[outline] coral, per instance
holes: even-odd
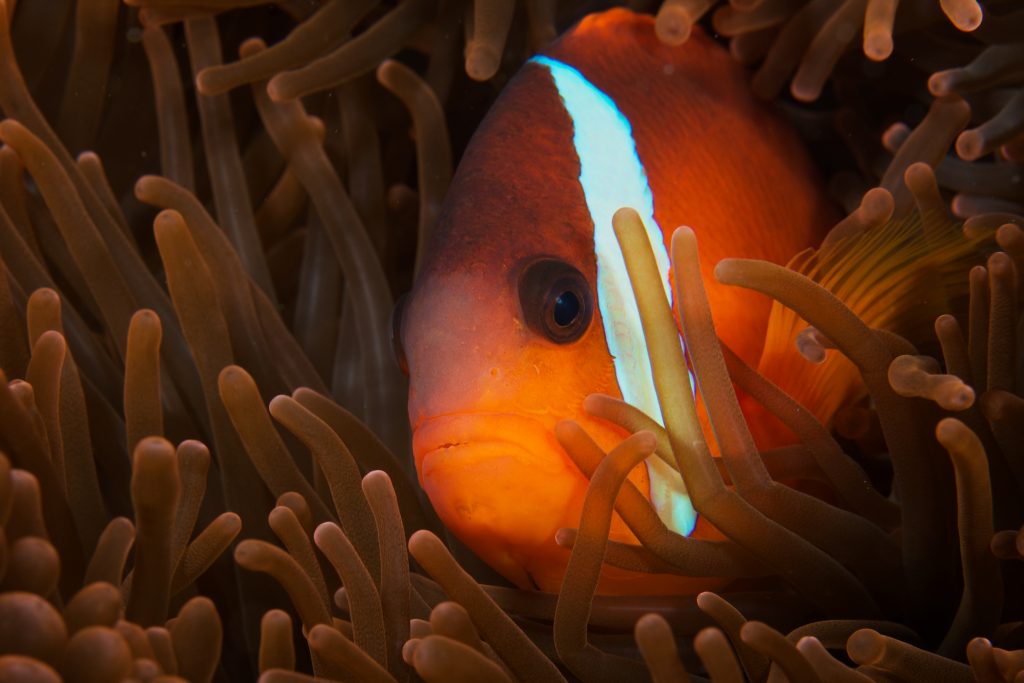
[[[699,245],[685,228],[673,237],[676,300],[702,402],[694,405],[675,320],[636,239],[635,217],[620,212],[616,226],[640,299],[666,426],[609,397],[588,396],[585,409],[635,433],[606,455],[577,424],[562,423],[555,434],[591,483],[578,529],[561,529],[557,541],[572,550],[566,583],[557,596],[490,584],[489,572],[449,540],[410,477],[403,379],[389,356],[392,295],[407,288],[418,261],[413,245],[430,232],[466,132],[510,71],[583,8],[578,3],[404,0],[398,3],[231,0],[87,0],[8,3],[0,16],[0,491],[0,681],[311,680],[598,680],[714,681],[1014,680],[1023,668],[1020,601],[1024,532],[1019,326],[1024,248],[1021,185],[1021,11],[1004,2],[849,0],[667,0],[656,12],[661,40],[679,45],[703,15],[729,39],[734,56],[757,67],[753,88],[772,99],[784,88],[816,108],[781,103],[818,140],[840,140],[832,187],[850,210],[818,249],[799,255],[789,266],[726,260],[717,269],[719,280],[775,298],[780,324],[774,343],[863,378],[864,396],[849,396],[833,425],[824,425],[786,395],[777,366],[747,367],[719,343],[693,262]],[[723,533],[721,540],[693,540],[669,532],[625,474],[651,452],[680,470],[699,510]],[[719,577],[722,589],[697,596],[621,597],[594,595],[601,562],[641,571]],[[759,454],[743,421],[734,385],[797,436],[798,444]],[[613,510],[629,525],[639,547],[606,540]],[[865,295],[861,275],[891,272],[891,288]],[[906,298],[931,286],[939,307]],[[817,483],[816,495],[787,486],[794,481]],[[952,231],[947,206],[967,223]],[[712,458],[705,421],[722,457]]]

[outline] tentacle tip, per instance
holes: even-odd
[[[625,206],[617,209],[613,215],[613,225],[617,230],[619,226],[642,221],[638,212],[632,207]]]
[[[265,42],[262,38],[254,36],[247,39],[239,46],[239,54],[242,59],[248,58],[265,50],[267,46]]]
[[[375,76],[379,83],[386,86],[390,82],[392,74],[396,67],[396,62],[392,59],[385,59],[376,67]]]
[[[365,475],[362,480],[364,487],[369,486],[388,485],[389,487],[392,483],[390,476],[384,470],[372,470]]]
[[[809,103],[813,103],[821,96],[822,88],[822,83],[815,82],[811,83],[806,83],[796,78],[791,82],[790,89],[791,94],[798,102]]]
[[[692,242],[696,242],[696,236],[694,231],[691,227],[684,225],[679,225],[672,233],[671,241],[675,244],[676,240],[683,241]]]
[[[216,70],[217,67],[207,67],[197,73],[194,80],[196,89],[199,94],[206,96],[211,96],[220,94],[217,87]]]
[[[946,313],[938,316],[935,322],[936,329],[940,329],[945,332],[946,331],[952,332],[955,328],[952,326],[960,327],[955,317],[951,314]]]
[[[234,388],[247,381],[252,382],[251,376],[241,367],[237,365],[228,365],[222,369],[218,375],[218,386],[223,390],[228,387]]]
[[[559,441],[564,441],[571,438],[582,430],[581,426],[574,420],[569,419],[567,420],[561,420],[555,424],[553,432]]]
[[[318,525],[315,529],[313,535],[314,542],[318,547],[323,543],[325,538],[330,534],[334,533],[334,529],[341,530],[334,522],[326,521]]]
[[[41,344],[48,346],[50,345],[65,346],[65,340],[63,334],[56,330],[50,329],[42,332],[37,339],[35,345],[37,348]]]
[[[983,156],[985,143],[983,137],[976,128],[962,132],[957,138],[955,144],[955,148],[959,157],[967,161],[974,161]]]
[[[927,182],[934,180],[935,176],[934,171],[930,165],[926,162],[918,161],[909,165],[904,172],[904,180],[909,186],[914,185],[918,186]]]
[[[243,525],[241,516],[234,512],[229,511],[221,514],[219,517],[225,521],[225,529],[230,533],[236,534],[240,532]]]
[[[239,542],[232,555],[237,563],[244,567],[253,557],[258,550],[258,541],[250,539]]]
[[[992,644],[990,640],[984,637],[977,636],[971,639],[966,646],[966,650],[969,658],[973,655],[981,654],[992,649]]]
[[[413,533],[409,538],[407,546],[410,552],[415,556],[418,550],[422,551],[441,542],[434,533],[425,529],[420,529]]]
[[[143,453],[147,456],[169,454],[174,456],[174,447],[168,440],[161,436],[146,436],[139,441],[135,448],[136,454]]]
[[[884,653],[884,642],[882,637],[878,632],[871,629],[860,629],[852,634],[847,641],[847,653],[854,662],[863,665],[870,665],[876,663]]]
[[[468,76],[472,79],[478,81],[487,81],[495,75],[500,67],[501,57],[500,52],[485,44],[473,41],[466,49],[465,69]]]
[[[655,23],[655,34],[663,44],[674,47],[684,44],[691,35],[693,22],[687,12],[681,7],[665,4],[657,15]]]
[[[284,394],[280,394],[273,397],[268,404],[268,409],[270,413],[276,417],[276,413],[280,412],[280,410],[291,404],[294,400],[292,397]]]
[[[657,437],[651,432],[647,430],[642,430],[635,432],[632,438],[635,440],[636,446],[641,452],[654,453],[657,447]]]
[[[592,414],[594,413],[595,409],[599,408],[603,395],[594,393],[595,394],[590,394],[585,397],[582,403],[582,407],[585,412]]]
[[[715,266],[713,271],[715,278],[719,283],[726,284],[733,284],[736,277],[739,259],[726,258],[718,262]]]
[[[995,277],[1004,277],[1009,275],[1014,268],[1013,261],[1007,253],[1002,251],[997,251],[990,255],[987,263],[988,271]]]
[[[655,612],[651,612],[644,614],[636,621],[636,630],[645,629],[649,629],[653,627],[660,627],[662,624],[667,625],[667,620],[659,614]]]
[[[881,209],[887,206],[893,206],[895,201],[891,192],[886,188],[880,186],[869,189],[864,195],[861,202],[861,206],[865,207],[869,206]]]
[[[412,666],[414,661],[415,653],[420,641],[418,638],[411,638],[404,643],[402,647],[401,654],[403,661],[408,665]]]
[[[958,437],[966,427],[960,420],[950,417],[946,417],[939,421],[935,429],[936,438],[945,445],[950,443]]]
[[[268,520],[272,526],[284,517],[290,516],[294,516],[294,512],[289,507],[282,505],[276,505],[268,514]]]
[[[954,12],[947,13],[947,16],[957,29],[964,32],[972,32],[980,26],[983,20],[983,12],[979,4],[975,2],[969,4],[965,3]]]
[[[891,56],[894,46],[891,34],[882,32],[878,32],[865,35],[863,47],[864,54],[873,61],[883,61],[887,59]]]
[[[180,234],[179,230],[185,228],[183,218],[180,213],[173,209],[162,209],[153,220],[153,229],[155,238],[159,247],[161,247],[166,239],[172,235]]]
[[[936,97],[941,97],[949,95],[954,92],[954,81],[953,70],[934,72],[927,80],[927,86],[930,93]]]
[[[1018,238],[1023,234],[1020,227],[1013,223],[1005,223],[997,228],[995,234],[997,243],[1005,250],[1012,245],[1012,240]]]
[[[152,187],[154,180],[160,177],[158,176],[148,174],[142,176],[137,179],[133,187],[134,196],[140,201],[146,203],[146,199],[149,195],[149,191]]]
[[[19,134],[27,130],[17,119],[7,118],[0,122],[0,141],[10,144],[10,138]]]
[[[321,623],[315,625],[310,628],[306,637],[311,649],[323,649],[328,647],[332,644],[333,640],[331,632],[338,633],[332,626]]]
[[[820,640],[814,636],[803,636],[796,642],[796,648],[802,653],[803,653],[810,649],[820,646]]]
[[[266,92],[270,99],[277,103],[283,103],[294,99],[294,95],[289,87],[288,72],[284,72],[274,76],[266,83]]]
[[[948,409],[956,411],[962,411],[970,409],[974,404],[977,396],[972,388],[966,385],[959,388],[950,399],[948,403]]]
[[[32,292],[29,297],[29,301],[32,302],[52,304],[60,302],[60,296],[55,290],[49,287],[40,287]],[[141,313],[141,310],[136,313]]]
[[[746,621],[741,627],[739,632],[740,640],[744,643],[749,644],[756,641],[764,626],[764,625],[756,621]]]
[[[695,600],[699,609],[706,612],[707,610],[712,608],[719,596],[711,591],[703,591],[696,596]]]

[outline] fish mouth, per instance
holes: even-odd
[[[446,414],[426,418],[416,425],[413,435],[413,450],[418,466],[422,468],[428,466],[428,461],[442,457],[446,459],[457,458],[461,461],[481,460],[499,455],[513,458],[525,465],[543,470],[561,470],[564,466],[565,455],[553,432],[553,426],[533,418],[513,413],[468,412]]]
[[[531,417],[507,413],[468,412],[435,416],[417,423],[413,435],[413,449],[419,481],[440,518],[458,538],[502,574],[519,585],[530,585],[524,569],[542,549],[555,547],[553,538],[571,502],[585,482],[566,455],[547,424]]]

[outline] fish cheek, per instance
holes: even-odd
[[[490,369],[495,366],[509,333],[509,303],[500,299],[500,292],[493,282],[477,273],[460,270],[432,277],[419,285],[407,309],[403,325],[403,343],[410,373],[410,420],[414,428],[423,419],[443,414],[490,409],[480,405],[480,397],[486,392],[490,377]]]

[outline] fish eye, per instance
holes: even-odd
[[[592,318],[593,304],[589,286],[586,279],[581,272],[567,262],[551,258],[541,258],[532,262],[524,269],[519,281],[520,306],[527,324],[533,331],[558,344],[566,344],[578,340],[587,329]]]
[[[400,296],[397,300],[392,311],[391,318],[391,343],[393,356],[399,368],[405,376],[409,376],[409,370],[406,357],[402,343],[401,331],[402,320],[408,301],[409,296],[407,293]]]
[[[567,290],[556,296],[552,313],[555,324],[560,327],[568,327],[576,320],[580,313],[581,309],[581,303],[577,294],[571,290]]]

